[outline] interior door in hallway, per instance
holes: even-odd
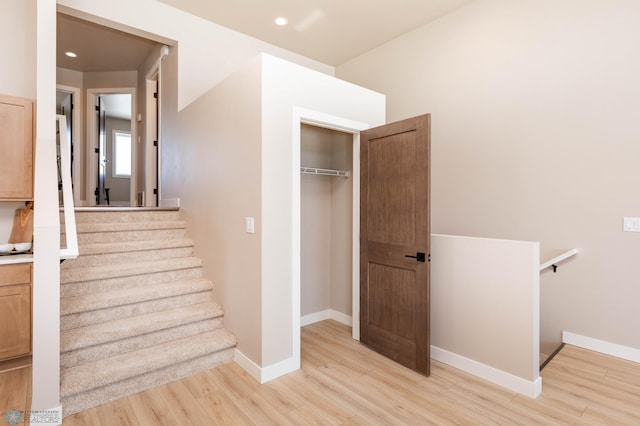
[[[430,372],[429,310],[430,190],[430,115],[416,117],[361,132],[361,169],[360,336],[361,342],[383,355],[427,376]]]

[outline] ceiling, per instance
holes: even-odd
[[[57,13],[57,66],[64,68],[82,72],[111,71],[129,71],[138,69],[157,44],[156,42],[139,37],[63,14]],[[79,55],[75,58],[70,58],[64,54],[68,51],[72,51]]]
[[[337,66],[361,54],[450,12],[474,0],[232,0],[157,0],[216,23],[332,66]],[[57,50],[57,66],[83,72],[137,70],[156,44],[156,42],[82,20],[71,16],[58,13]],[[280,16],[286,17],[290,23],[282,27],[275,25],[274,19]],[[68,58],[64,53],[70,50],[78,53],[78,58]]]
[[[473,0],[232,0],[158,0],[165,3],[211,21],[332,66],[337,66],[370,50],[456,9]],[[286,17],[290,23],[282,27],[275,25],[274,20],[280,16]]]

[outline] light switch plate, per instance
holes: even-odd
[[[640,232],[640,218],[632,218],[626,217],[624,218],[623,219],[623,231],[628,232]]]
[[[246,217],[245,220],[245,232],[247,233],[251,233],[251,234],[255,233],[254,217]]]

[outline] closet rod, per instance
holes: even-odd
[[[335,170],[331,169],[327,169],[307,167],[300,167],[300,172],[303,174],[312,174],[332,176],[349,177],[350,175],[350,171]]]

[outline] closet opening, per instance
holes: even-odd
[[[300,299],[301,327],[330,318],[352,327],[353,232],[353,134],[301,123],[300,136]]]
[[[351,326],[353,339],[359,340],[359,284],[360,274],[359,267],[360,245],[359,241],[360,211],[360,131],[368,129],[370,125],[352,120],[294,106],[292,125],[293,146],[292,159],[292,262],[292,363],[299,368],[300,362],[300,327],[329,317]],[[309,186],[324,187],[324,194],[330,197],[332,190],[335,194],[333,206],[321,206],[308,190],[302,193],[303,178],[305,182],[305,189]],[[340,218],[327,226],[336,234],[335,238],[319,235],[312,217],[319,213],[330,220],[332,215]],[[314,254],[322,257],[325,266],[334,259],[338,269],[318,272],[321,279],[312,276],[315,284],[309,284],[307,277],[318,268],[318,263],[311,263],[312,270],[308,269]],[[300,171],[305,167],[315,169],[326,169],[350,172],[348,177],[304,174]],[[313,241],[324,243],[322,250],[313,247]],[[332,284],[329,280],[332,275],[341,279]],[[314,206],[320,206],[320,212],[314,211]],[[316,159],[323,162],[306,163]],[[304,229],[303,224],[303,201],[304,205]],[[336,158],[331,158],[332,149]],[[346,283],[344,277],[350,273]],[[323,288],[318,284],[325,282]],[[335,138],[335,146],[331,145]],[[331,290],[334,298],[332,303]]]

